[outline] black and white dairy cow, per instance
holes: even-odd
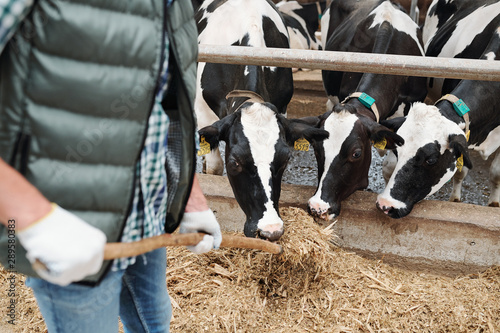
[[[199,63],[197,77],[197,91],[195,105],[200,135],[210,146],[212,153],[206,155],[206,169],[208,173],[221,174],[224,166],[218,148],[220,140],[226,142],[225,159],[227,175],[238,203],[246,215],[244,234],[249,237],[257,236],[271,240],[276,240],[283,234],[284,228],[278,209],[282,175],[290,155],[290,145],[301,136],[312,141],[326,137],[327,133],[299,121],[288,120],[284,116],[288,103],[293,95],[293,82],[291,69],[257,66]],[[209,44],[288,48],[288,35],[281,17],[273,3],[265,0],[215,0],[203,2],[196,14],[199,33],[199,44]]]
[[[435,105],[415,104],[410,110],[407,118],[389,120],[386,125],[396,130],[399,135],[405,139],[405,145],[396,149],[397,163],[384,191],[377,197],[377,206],[390,217],[399,218],[408,215],[416,203],[440,189],[444,184],[454,176],[454,187],[450,201],[460,201],[461,183],[468,169],[472,167],[467,148],[477,150],[485,160],[496,152],[500,144],[500,82],[462,80],[445,80],[444,85],[435,85],[439,93],[449,94],[438,100]],[[440,0],[434,2],[429,11],[430,16],[444,16],[438,9],[447,10],[451,8],[453,13],[445,12],[447,19],[440,24],[434,35],[429,38],[427,54],[445,56],[471,57],[479,52],[478,58],[491,61],[500,59],[500,1],[444,1]],[[500,194],[500,155],[497,154],[490,167],[490,178],[492,189],[489,200],[489,205],[498,206]],[[470,131],[470,139],[466,140],[467,125]],[[468,108],[470,111],[461,116]]]
[[[401,76],[323,71],[323,82],[333,110],[315,119],[311,117],[310,121],[331,134],[324,142],[318,141],[313,144],[318,164],[319,183],[316,192],[308,202],[308,210],[314,216],[329,220],[339,215],[342,201],[355,191],[368,187],[368,173],[371,161],[371,143],[381,143],[381,148],[392,149],[404,142],[402,138],[377,122],[398,112],[402,114],[409,109],[410,103],[424,99],[426,94],[426,79]],[[326,50],[356,52],[410,55],[422,56],[424,52],[419,29],[406,13],[389,1],[373,0],[358,2],[346,0],[333,0],[329,8],[329,22],[326,46]]]
[[[295,49],[303,49],[320,50],[321,46],[314,33],[318,30],[322,13],[325,9],[326,1],[319,1],[312,3],[304,3],[302,4],[296,1],[281,1],[276,4],[279,11],[281,12],[287,27],[290,39],[290,48]]]
[[[461,0],[434,0],[429,8],[422,33],[426,56],[439,57],[449,57],[473,59],[480,59],[496,27],[500,5],[498,0],[479,0],[475,1]],[[433,102],[454,88],[460,80],[454,79],[431,78],[429,82],[429,92],[428,99]]]

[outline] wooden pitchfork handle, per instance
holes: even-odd
[[[146,253],[159,248],[169,246],[192,246],[198,244],[203,238],[205,234],[201,233],[187,233],[185,234],[164,234],[129,243],[106,243],[104,251],[104,260],[110,260],[125,257],[131,257]],[[239,236],[223,235],[220,247],[228,247],[256,249],[274,254],[278,254],[282,253],[282,249],[280,245],[275,243],[255,238],[250,238]]]

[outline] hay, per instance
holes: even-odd
[[[183,248],[168,248],[167,282],[173,306],[172,332],[289,332],[499,332],[500,322],[500,267],[494,267],[482,273],[456,278],[452,278],[402,270],[387,265],[380,261],[368,260],[335,247],[331,241],[334,236],[330,228],[321,228],[302,210],[295,208],[280,209],[287,229],[280,243],[284,248],[284,254],[276,256],[252,250],[225,249],[202,255],[195,255]],[[18,299],[18,324],[12,332],[44,332],[45,328],[31,291],[24,287],[22,276],[18,275],[17,283]],[[6,287],[0,290],[0,331],[5,332],[7,296]],[[8,272],[0,270],[0,280],[5,287]]]
[[[494,332],[500,326],[500,267],[493,268],[483,273],[454,279],[407,271],[391,267],[379,261],[372,261],[334,247],[331,241],[333,236],[330,228],[322,229],[302,210],[295,208],[281,209],[286,231],[280,242],[285,249],[281,257],[250,250],[226,249],[198,256],[180,248],[168,249],[169,267],[167,271],[167,282],[174,309],[171,327],[172,332],[423,332]]]
[[[5,333],[47,332],[43,318],[40,313],[34,296],[32,290],[25,286],[25,276],[20,274],[16,274],[6,271],[0,264],[0,283],[2,287],[0,291],[0,332]],[[15,299],[15,325],[9,324],[8,321],[14,319],[8,316],[7,307],[10,305],[11,299]],[[15,280],[15,288],[10,288],[10,283],[13,276]],[[14,289],[14,295],[11,293]]]

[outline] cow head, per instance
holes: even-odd
[[[316,117],[310,117],[309,122],[328,132],[330,137],[325,140],[312,142],[317,160],[319,181],[316,192],[308,202],[308,210],[311,215],[327,220],[331,220],[340,214],[341,202],[355,191],[367,187],[368,183],[368,173],[371,161],[371,143],[385,142],[385,149],[393,149],[404,142],[402,138],[384,126],[365,116],[358,114],[354,106],[347,104],[337,104],[332,111],[314,119]]]
[[[302,137],[313,143],[328,137],[328,133],[299,120],[290,120],[279,114],[274,105],[254,99],[243,103],[237,111],[206,127],[200,129],[199,133],[210,145],[211,149],[215,149],[221,140],[226,142],[225,159],[227,175],[236,199],[246,216],[244,232],[247,237],[253,237],[257,236],[273,241],[279,239],[284,232],[283,223],[279,215],[278,204],[281,188],[281,179],[291,154],[290,146],[298,139]]]
[[[416,203],[440,189],[453,176],[457,169],[457,160],[462,159],[464,167],[471,168],[472,164],[467,151],[467,142],[463,131],[458,124],[448,119],[442,115],[437,107],[419,103],[415,103],[410,110],[406,119],[396,119],[384,122],[387,126],[397,130],[397,134],[404,138],[406,144],[397,148],[396,153],[398,160],[395,168],[384,190],[377,198],[377,207],[392,218],[400,218],[409,214]]]

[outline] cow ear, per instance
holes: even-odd
[[[397,117],[395,118],[381,121],[380,124],[394,131],[396,133],[405,121],[407,117]]]
[[[319,125],[321,121],[320,117],[316,116],[307,116],[309,117],[305,117],[294,119],[289,119],[289,121],[296,122],[298,123],[301,122],[308,125],[312,127],[319,127]]]
[[[200,136],[200,140],[201,142],[205,141],[209,144],[210,150],[213,150],[217,148],[219,144],[220,140],[219,129],[213,125],[209,125],[199,130],[198,132]]]
[[[469,155],[466,139],[464,135],[460,135],[452,134],[450,135],[449,136],[449,147],[453,152],[454,154],[456,159],[461,158],[459,157],[463,156],[463,165],[469,169],[471,169],[473,165]]]
[[[379,124],[375,128],[370,134],[370,139],[373,143],[376,148],[383,149],[388,149],[392,150],[404,144],[404,139],[400,136],[388,128]]]
[[[315,127],[319,125],[320,120],[318,117],[307,117],[296,119],[288,119],[281,117],[281,122],[285,128],[286,134],[286,140],[289,145],[293,145],[295,141],[301,138],[305,138],[307,141],[312,142],[325,140],[329,136],[328,132],[322,129]],[[316,120],[312,119],[316,118]]]
[[[312,127],[320,128],[322,124],[328,117],[328,116],[333,112],[329,111],[319,116],[310,116],[299,118],[293,119],[289,119],[289,121],[292,121],[298,123],[303,123],[308,125]]]
[[[217,148],[221,140],[223,141],[227,141],[228,132],[229,128],[233,125],[233,123],[236,118],[236,113],[227,116],[215,122],[211,125],[204,127],[199,130],[200,139],[204,138],[205,141],[210,145],[210,149],[213,150]]]
[[[404,145],[404,139],[389,128],[370,119],[363,118],[360,119],[364,125],[367,129],[369,134],[370,139],[373,143],[375,148],[382,149],[395,149],[399,146]]]

